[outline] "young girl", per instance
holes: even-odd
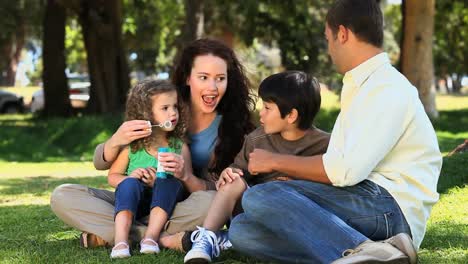
[[[187,174],[191,174],[190,154],[187,146],[183,143],[182,139],[185,129],[185,123],[180,118],[178,102],[178,96],[175,86],[166,81],[154,80],[144,80],[130,90],[126,105],[126,120],[148,120],[151,124],[152,132],[150,136],[132,142],[130,146],[121,151],[118,157],[109,170],[108,181],[110,185],[116,187],[115,198],[115,245],[111,253],[111,258],[124,258],[130,256],[130,249],[128,241],[129,231],[133,221],[149,214],[149,220],[148,227],[143,238],[140,243],[140,253],[155,254],[159,252],[158,240],[161,230],[172,212],[176,203],[186,198],[187,193],[183,185],[179,180],[184,178]],[[170,174],[165,178],[155,178],[156,169],[158,165],[157,154],[161,157],[172,157],[162,164],[166,172]],[[169,147],[171,151],[158,153],[159,147]]]

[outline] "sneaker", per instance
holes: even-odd
[[[232,246],[231,242],[229,241],[228,230],[222,230],[218,232],[217,233],[217,241],[220,251],[223,250],[223,251],[226,250],[230,249]]]
[[[131,256],[130,252],[129,248],[130,250],[129,244],[126,242],[119,242],[113,247],[110,256],[112,259],[121,258],[127,258]],[[126,247],[119,249],[115,249],[120,246],[126,246]]]
[[[150,238],[145,238],[141,240],[140,245],[140,253],[145,254],[158,254],[160,251],[159,247],[157,242]],[[146,242],[151,242],[149,243],[144,243]]]
[[[402,264],[406,264],[410,263],[408,256],[400,250],[388,242],[387,241],[376,242],[368,240],[362,243],[354,249],[348,249],[344,251],[342,255],[343,257],[332,262],[332,264],[344,264],[367,263],[383,263]]]
[[[418,259],[417,254],[417,252],[414,246],[411,238],[408,234],[404,233],[400,233],[396,235],[384,241],[384,242],[389,243],[400,250],[401,251],[407,256],[408,256],[410,264],[416,264]]]
[[[199,229],[192,232],[191,239],[193,243],[191,250],[188,252],[184,258],[184,263],[210,263],[213,258],[219,256],[220,252],[219,245],[218,247],[217,237],[215,233],[202,227],[196,227]]]

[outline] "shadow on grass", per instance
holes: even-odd
[[[84,159],[91,160],[94,149],[97,144],[105,141],[116,129],[121,121],[120,117],[110,116],[87,116],[83,117],[44,119],[33,118],[19,119],[8,119],[0,120],[0,160],[11,161],[27,161],[31,162],[52,161],[78,161]]]
[[[110,250],[105,248],[88,249],[84,249],[79,246],[79,231],[66,226],[62,221],[55,216],[48,205],[20,205],[16,206],[6,206],[0,207],[0,230],[3,230],[0,234],[0,262],[6,259],[8,263],[105,263],[109,262],[109,258]],[[137,248],[132,249],[132,258],[120,262],[131,263],[182,263],[184,254],[170,250],[163,250],[159,255],[143,255],[139,253]],[[232,251],[224,252],[218,260],[224,263],[260,263],[258,260],[241,255]]]
[[[468,160],[468,152],[463,153],[459,153],[454,155],[450,157],[444,157],[443,162],[442,168],[439,179],[437,189],[439,193],[445,193],[449,189],[455,186],[464,187],[462,186],[468,185],[468,172],[467,168]]]
[[[31,194],[35,196],[42,196],[52,192],[54,188],[62,184],[67,183],[84,184],[82,185],[90,186],[96,188],[108,188],[107,178],[105,176],[83,177],[56,178],[48,176],[41,176],[37,177],[16,178],[10,179],[0,179],[0,186],[2,190],[2,195],[12,195]]]
[[[449,131],[453,133],[457,133],[468,132],[468,109],[460,109],[462,110],[444,111],[439,112],[440,115],[438,119],[433,121],[434,128],[438,131]]]

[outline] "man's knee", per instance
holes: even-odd
[[[272,204],[276,203],[273,198],[280,197],[284,196],[280,193],[284,192],[281,182],[269,182],[262,184],[256,185],[249,189],[244,192],[242,200],[242,208],[247,212],[251,213],[262,214],[266,208],[271,208]],[[273,205],[274,208],[278,207]]]
[[[53,191],[50,198],[50,205],[53,211],[56,213],[65,209],[71,203],[69,203],[72,198],[72,193],[75,192],[79,191],[84,188],[85,188],[85,186],[77,184],[64,184],[57,186]]]

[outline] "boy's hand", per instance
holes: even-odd
[[[248,167],[248,171],[253,175],[256,175],[260,173],[269,173],[273,171],[274,159],[275,154],[271,152],[261,149],[254,149],[249,155]]]
[[[158,162],[161,162],[161,164],[166,172],[172,172],[174,177],[178,178],[182,181],[184,181],[187,176],[186,174],[185,176],[184,164],[184,160],[183,156],[175,153],[169,152],[162,152],[164,153],[159,153],[159,158]]]
[[[224,184],[233,182],[235,179],[240,177],[244,175],[243,174],[242,170],[235,168],[231,168],[227,167],[229,168],[224,169],[221,174],[217,182],[216,181],[216,186],[217,190]]]

